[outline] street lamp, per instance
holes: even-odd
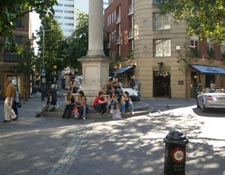
[[[46,85],[46,73],[44,61],[45,61],[45,33],[49,31],[57,31],[55,30],[45,30],[43,26],[42,28],[42,34],[43,38],[41,39],[43,39],[42,44],[42,65],[41,76],[42,92],[42,100],[44,100],[44,96]]]

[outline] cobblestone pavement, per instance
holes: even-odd
[[[225,133],[220,123],[225,122],[223,114],[219,113],[213,120],[208,116],[199,116],[197,112],[193,113],[195,109],[193,101],[180,100],[176,103],[167,99],[157,101],[149,99],[148,103],[155,106],[159,112],[149,114],[116,121],[108,120],[82,120],[64,119],[52,117],[45,117],[35,118],[35,113],[39,111],[44,104],[39,97],[35,97],[24,103],[20,111],[20,117],[18,121],[7,123],[0,123],[0,158],[0,175],[104,175],[110,175],[114,174],[121,175],[162,175],[164,166],[164,146],[163,139],[168,133],[170,129],[175,128],[182,130],[188,137],[186,164],[186,174],[191,175],[225,175],[225,138],[224,134],[219,134],[212,131],[207,131],[207,128],[218,130]],[[0,103],[0,115],[2,116],[3,105]],[[213,125],[217,125],[217,129],[212,128],[212,121],[214,121]],[[60,99],[60,106],[64,99]],[[166,104],[170,104],[168,108]]]

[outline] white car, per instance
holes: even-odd
[[[215,90],[208,90],[204,92],[199,94],[196,99],[196,103],[198,108],[201,108],[204,113],[208,108],[210,108],[225,109],[225,94],[223,89],[219,89]]]

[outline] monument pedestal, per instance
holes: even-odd
[[[109,73],[109,60],[107,57],[103,56],[83,56],[85,57],[81,57],[79,60],[82,64],[82,77],[83,75],[82,89],[87,97],[87,101],[88,105],[92,105],[92,103],[94,99],[98,94],[98,93],[102,88],[105,83],[108,79]]]

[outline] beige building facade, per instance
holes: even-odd
[[[134,59],[131,61],[136,65],[135,72],[135,76],[141,82],[140,92],[142,97],[160,97],[183,98],[189,98],[195,96],[194,92],[200,82],[203,88],[207,87],[211,81],[219,87],[224,87],[224,71],[216,73],[212,71],[207,73],[200,69],[195,69],[193,65],[214,66],[209,68],[215,68],[219,66],[223,71],[225,67],[224,61],[220,58],[218,59],[210,59],[199,56],[199,58],[186,58],[187,62],[183,65],[182,61],[179,60],[180,54],[185,55],[187,48],[190,50],[192,38],[186,34],[186,27],[184,23],[175,21],[170,15],[160,15],[159,10],[155,5],[161,1],[153,0],[141,0],[139,1],[135,1],[134,6]],[[199,43],[195,48],[199,50],[201,43],[197,41]],[[188,44],[186,49],[185,44]]]

